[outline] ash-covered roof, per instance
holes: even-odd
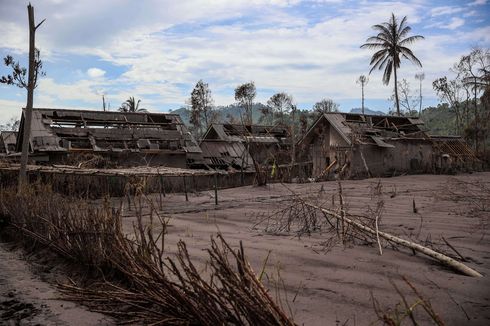
[[[15,152],[17,137],[17,132],[15,131],[1,131],[0,134],[0,154],[11,154]]]
[[[222,140],[232,142],[234,141],[239,142],[266,143],[284,143],[288,141],[289,134],[287,128],[284,127],[274,126],[250,125],[234,124],[212,124],[208,129],[203,137],[203,140]]]
[[[384,147],[388,146],[382,139],[403,138],[420,138],[424,139],[429,138],[423,127],[423,121],[416,117],[389,116],[367,115],[352,113],[325,113],[318,118],[308,130],[306,134],[300,143],[308,143],[315,135],[314,131],[319,124],[327,122],[342,138],[349,146],[354,142],[363,143],[368,143]]]
[[[162,113],[135,113],[104,111],[49,109],[33,109],[30,141],[32,152],[57,152],[80,151],[109,152],[143,152],[156,153],[160,152],[189,153],[201,153],[200,147],[184,125],[179,115]],[[21,135],[25,121],[23,113],[20,129]],[[18,148],[22,141],[22,136],[17,141]]]

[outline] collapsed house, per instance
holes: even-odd
[[[334,173],[342,172],[347,178],[359,178],[368,176],[388,176],[404,173],[432,173],[452,169],[472,169],[478,161],[473,152],[461,138],[455,138],[431,137],[423,127],[423,123],[419,118],[395,116],[380,116],[349,113],[325,113],[318,118],[298,143],[298,159],[311,165],[309,177],[320,179],[331,177]]]
[[[61,163],[72,160],[78,156],[86,154],[101,156],[120,166],[157,166],[162,165],[183,168],[202,165],[202,153],[197,143],[183,123],[179,115],[162,113],[134,113],[79,110],[43,109],[35,108],[32,113],[31,132],[29,142],[32,159],[38,162]],[[23,112],[20,124],[19,136],[17,140],[17,150],[20,150],[25,119]]]
[[[206,165],[213,169],[234,170],[249,172],[255,171],[255,164],[262,166],[269,166],[282,164],[290,161],[291,157],[291,139],[288,131],[286,127],[233,124],[211,124],[207,130],[200,143],[203,154],[203,158]]]
[[[16,152],[17,132],[15,131],[1,131],[0,134],[0,155],[8,155],[12,154]]]

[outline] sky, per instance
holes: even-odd
[[[257,88],[257,102],[265,103],[269,97],[278,92],[290,93],[299,109],[310,109],[315,102],[327,97],[340,104],[342,112],[361,106],[361,89],[355,80],[361,75],[368,75],[372,51],[359,48],[373,32],[372,25],[387,21],[392,13],[399,17],[407,16],[408,25],[412,27],[412,33],[426,37],[410,47],[423,64],[422,69],[406,61],[402,61],[398,79],[406,79],[416,95],[420,83],[413,77],[420,72],[426,73],[422,88],[425,106],[438,104],[438,99],[432,88],[432,81],[445,75],[451,76],[450,67],[475,46],[490,48],[490,2],[485,0],[453,1],[406,0],[397,2],[379,1],[304,0],[78,0],[31,0],[37,22],[46,19],[36,32],[36,46],[40,49],[46,75],[40,81],[35,93],[34,107],[101,109],[103,94],[114,111],[131,95],[141,100],[141,107],[156,112],[165,112],[185,106],[195,85],[200,78],[209,84],[216,105],[234,104],[234,87],[253,80]],[[27,2],[16,0],[0,0],[0,56],[12,55],[23,64],[27,66],[28,42]],[[388,100],[393,90],[393,80],[388,86],[382,85],[382,71],[373,71],[365,88],[366,107],[387,112],[391,105]],[[26,101],[26,90],[0,84],[0,122],[18,116]],[[10,72],[5,66],[0,65],[0,76]]]

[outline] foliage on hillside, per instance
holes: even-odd
[[[456,121],[456,117],[454,111],[450,109],[448,105],[444,103],[445,104],[440,104],[435,107],[428,107],[422,110],[421,117],[425,124],[425,127],[428,129],[430,134],[437,135],[457,135]]]

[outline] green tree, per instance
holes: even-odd
[[[238,86],[235,90],[235,99],[245,110],[245,115],[244,124],[252,124],[253,120],[252,113],[253,105],[253,101],[256,96],[256,88],[254,82],[246,83]]]
[[[283,125],[285,124],[285,118],[288,113],[292,110],[293,106],[293,100],[291,95],[282,92],[273,95],[268,101],[267,105],[270,109],[270,111],[278,117],[279,122]]]
[[[134,97],[130,97],[124,102],[123,102],[118,110],[121,112],[128,112],[132,113],[139,112],[149,112],[144,108],[140,108],[139,106],[141,102],[141,100],[136,101]]]
[[[313,111],[319,115],[330,112],[338,112],[339,110],[339,105],[332,100],[330,99],[326,99],[326,98],[314,104],[313,108]]]
[[[205,128],[207,128],[213,119],[213,99],[211,94],[211,90],[209,89],[209,85],[201,80],[199,80],[193,90],[191,94],[190,105],[191,103],[191,112],[190,123],[193,124],[196,129],[197,130],[202,128],[202,117],[204,120]]]
[[[406,25],[406,16],[399,22],[392,12],[390,20],[381,24],[374,25],[373,28],[378,34],[367,39],[366,43],[360,47],[375,50],[370,62],[371,69],[369,73],[376,69],[382,70],[384,67],[383,82],[386,86],[390,83],[392,72],[394,76],[394,88],[397,114],[400,115],[400,107],[398,93],[397,69],[400,68],[401,59],[404,58],[421,67],[423,66],[420,61],[407,46],[418,40],[424,39],[422,35],[407,36],[411,30],[411,27]]]

